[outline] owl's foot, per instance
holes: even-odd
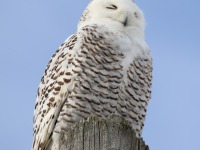
[[[60,132],[54,131],[52,137],[52,145],[51,150],[59,150],[60,148],[60,142],[59,144],[60,138]]]

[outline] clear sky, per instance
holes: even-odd
[[[137,3],[143,11],[145,15],[147,24],[146,31],[146,39],[153,55],[153,94],[148,109],[147,116],[143,133],[143,138],[152,150],[199,150],[200,144],[200,46],[200,0],[136,0]],[[0,105],[0,150],[30,150],[32,141],[32,121],[36,92],[41,77],[48,62],[52,55],[61,43],[71,34],[75,32],[78,20],[89,1],[90,0],[59,0],[55,1],[47,0],[0,0],[0,62],[1,66],[0,73],[0,92],[1,96]]]

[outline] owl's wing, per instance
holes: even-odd
[[[76,55],[77,51],[80,49],[81,41],[78,34],[74,34],[65,41],[59,48],[52,57],[48,64],[44,74],[41,80],[38,90],[36,101],[34,113],[34,133],[32,149],[35,150],[43,150],[48,142],[50,138],[52,133],[62,106],[66,100],[68,96],[68,91],[70,91],[71,85],[73,82],[72,80],[73,74],[70,73],[71,69],[70,65],[72,60]]]

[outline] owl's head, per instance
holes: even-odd
[[[141,30],[141,32],[144,32],[144,28],[145,24],[144,17],[142,12],[135,3],[131,0],[92,0],[84,12],[80,20],[78,27],[78,29],[80,29],[86,25],[93,24],[98,24],[107,26],[112,28],[116,28],[118,30],[130,29]]]

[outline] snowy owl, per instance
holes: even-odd
[[[51,150],[59,150],[59,146],[60,132],[67,129],[77,122],[90,116],[95,115],[103,118],[113,114],[121,116],[126,120],[131,123],[132,127],[136,132],[137,137],[141,136],[148,104],[151,95],[152,75],[152,60],[149,49],[145,41],[144,31],[145,23],[142,11],[138,7],[132,0],[92,0],[84,12],[79,22],[77,32],[68,38],[58,49],[52,57],[48,64],[39,86],[36,101],[34,113],[34,125],[33,150],[45,150],[51,140]]]

